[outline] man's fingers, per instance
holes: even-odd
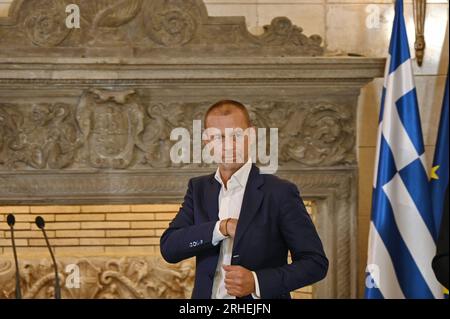
[[[228,272],[229,271],[231,271],[232,270],[234,266],[230,265],[222,265],[223,269]]]
[[[233,279],[231,279],[225,278],[224,282],[226,283],[224,284],[233,285],[237,284],[237,282]]]
[[[240,288],[240,285],[237,285],[233,283],[225,283],[225,287],[227,290],[236,291],[240,290],[241,286]]]
[[[227,290],[227,292],[230,296],[239,297],[243,297],[244,295],[240,290],[236,289],[230,289],[232,290]]]
[[[231,272],[229,272],[225,274],[225,278],[228,279],[242,280],[244,277],[242,273],[241,272],[233,271]]]
[[[238,290],[239,288],[239,287],[233,284],[225,284],[225,288],[228,290]]]
[[[226,289],[228,294],[232,296],[241,297],[250,294],[255,287],[251,287],[253,283],[249,280],[253,281],[253,277],[250,271],[241,266],[235,265],[223,265],[223,269],[225,270],[225,276],[224,280]]]
[[[223,269],[228,272],[228,271],[232,271],[236,269],[234,268],[238,267],[234,265],[223,265]]]
[[[227,293],[231,296],[235,296],[236,298],[239,294],[239,292],[235,289],[227,289]]]
[[[234,279],[225,279],[225,285],[237,287],[241,287],[242,285],[242,281]]]
[[[235,280],[240,279],[240,277],[238,273],[236,272],[229,272],[225,274],[225,279],[231,279]]]
[[[223,265],[223,269],[227,272],[237,271],[241,269],[242,268],[241,266],[233,265]]]

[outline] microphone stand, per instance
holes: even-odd
[[[20,282],[20,276],[19,267],[16,249],[14,233],[14,229],[15,219],[14,215],[10,214],[7,217],[7,222],[10,228],[11,234],[11,239],[14,258],[16,271],[15,274],[15,295],[16,299],[22,299],[22,296]]]
[[[61,292],[59,280],[57,263],[50,245],[45,229],[45,223],[44,219],[40,216],[37,216],[35,222],[37,226],[37,227],[41,229],[45,239],[47,247],[48,248],[53,262],[55,274],[55,287],[54,285],[55,293],[55,299],[61,299]]]

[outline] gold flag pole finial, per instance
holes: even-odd
[[[413,0],[413,11],[415,27],[415,53],[417,62],[419,66],[422,66],[424,55],[425,48],[426,46],[424,32],[425,21],[426,11],[426,0]]]

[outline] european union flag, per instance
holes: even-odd
[[[447,74],[447,78],[444,97],[441,114],[438,137],[437,141],[432,170],[430,175],[431,201],[433,216],[434,214],[435,229],[439,231],[442,218],[445,194],[449,181],[449,80]]]
[[[436,239],[438,246],[442,245],[442,241],[448,240],[448,227],[441,227],[440,223],[449,219],[443,219],[442,216],[444,214],[445,196],[448,195],[449,171],[449,90],[449,80],[447,74],[447,78],[442,109],[438,135],[432,170],[430,176],[430,191],[432,211],[435,223],[435,229],[439,230],[440,229],[442,233]],[[448,290],[444,288],[444,295],[448,300]],[[447,255],[448,253],[448,243],[447,245]],[[439,247],[437,253],[439,255]]]

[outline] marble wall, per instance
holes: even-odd
[[[296,24],[302,26],[306,34],[320,34],[328,50],[349,52],[372,57],[381,57],[386,56],[394,13],[392,1],[388,0],[206,0],[209,16],[245,16],[248,29],[255,34],[262,34],[264,26],[277,16],[287,16]],[[448,63],[448,1],[438,0],[428,0],[425,33],[427,44],[423,67],[414,66],[425,141],[429,164],[432,160]],[[371,189],[375,154],[376,132],[381,90],[383,79],[379,78],[365,86],[359,99],[358,142],[359,177],[358,244],[358,295],[363,296],[364,271],[367,252],[367,242],[370,217]],[[414,55],[414,28],[412,14],[412,1],[405,0],[405,15],[412,54]],[[6,16],[11,0],[0,0],[0,16]]]

